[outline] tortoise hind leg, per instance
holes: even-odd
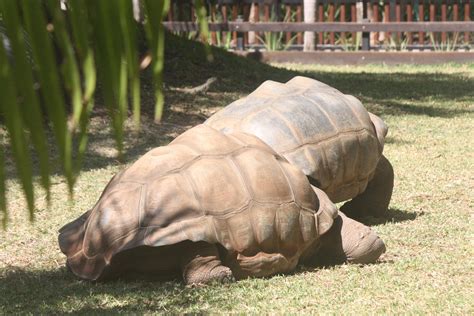
[[[343,213],[352,218],[361,218],[367,216],[382,217],[386,215],[392,194],[394,181],[394,175],[393,168],[389,161],[383,156],[379,159],[373,179],[368,184],[366,190],[351,200],[345,203],[340,209]]]
[[[228,282],[234,280],[231,269],[223,265],[219,257],[217,246],[203,242],[198,242],[196,243],[192,243],[186,246],[181,257],[181,268],[184,282],[187,284],[206,284],[214,281],[221,282]]]

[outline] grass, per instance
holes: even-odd
[[[145,115],[141,134],[127,133],[125,163],[121,164],[115,158],[115,151],[109,128],[99,108],[94,115],[91,128],[91,142],[84,168],[75,189],[75,200],[69,201],[65,181],[57,175],[53,175],[52,204],[48,207],[39,188],[35,223],[28,223],[26,207],[19,186],[8,160],[8,202],[11,213],[8,229],[0,233],[0,314],[101,313],[284,313],[377,314],[381,313],[452,314],[473,314],[474,281],[472,207],[474,187],[473,144],[474,65],[340,67],[287,65],[269,66],[215,51],[215,63],[205,67],[199,56],[200,49],[185,41],[178,41],[170,48],[166,77],[167,85],[174,87],[197,86],[213,75],[219,79],[207,95],[190,96],[168,91],[164,123],[156,125]],[[249,93],[266,79],[286,80],[297,74],[313,77],[360,98],[368,109],[381,116],[390,127],[385,153],[395,168],[395,188],[389,217],[384,219],[366,218],[385,241],[388,251],[377,264],[364,266],[352,265],[313,268],[301,267],[293,274],[241,281],[227,285],[213,285],[197,288],[185,287],[180,281],[163,283],[147,280],[124,280],[105,283],[91,283],[78,280],[64,268],[64,258],[57,246],[57,231],[61,226],[92,207],[111,176],[151,148],[164,144],[186,129],[203,121],[205,117],[234,100]],[[145,114],[152,106],[151,95],[145,83],[144,95]]]

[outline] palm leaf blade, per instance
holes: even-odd
[[[23,126],[22,116],[19,110],[19,106],[16,102],[17,98],[16,88],[13,80],[9,80],[12,78],[12,71],[8,61],[4,47],[0,44],[0,103],[2,106],[2,110],[9,135],[9,140],[12,147],[12,151],[16,166],[27,202],[30,218],[33,219],[34,213],[34,193],[32,181],[32,165],[28,149],[27,139],[24,133]],[[2,189],[4,189],[3,183],[1,183]],[[3,164],[2,167],[1,165],[3,175]],[[7,219],[4,216],[4,221]]]
[[[67,121],[65,111],[65,107],[62,90],[60,88],[59,74],[54,55],[51,40],[47,32],[47,26],[43,11],[40,2],[36,1],[29,1],[21,0],[24,17],[28,30],[31,35],[33,53],[38,70],[38,75],[41,86],[41,92],[48,115],[53,124],[53,129],[56,139],[63,167],[70,193],[72,193],[72,189],[74,180],[72,164],[72,143],[71,134],[67,127]]]
[[[39,158],[39,167],[41,178],[41,183],[47,194],[48,202],[50,196],[49,163],[47,141],[42,122],[43,114],[39,104],[38,97],[34,89],[34,82],[30,64],[26,54],[27,50],[25,43],[25,35],[21,27],[18,10],[17,3],[10,1],[5,1],[3,4],[4,16],[8,34],[14,56],[15,68],[14,74],[17,86],[23,87],[19,91],[24,101],[21,103],[23,119],[30,132],[30,136]]]
[[[127,63],[128,69],[129,81],[132,101],[133,115],[136,128],[139,128],[140,124],[140,88],[139,67],[136,46],[136,24],[134,23],[132,2],[127,0],[121,0],[119,4],[120,18],[120,22],[123,35],[125,55]]]

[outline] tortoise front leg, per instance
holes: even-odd
[[[294,270],[298,262],[296,256],[289,258],[280,253],[271,253],[259,252],[253,256],[246,256],[242,254],[235,254],[226,258],[226,262],[231,267],[234,274],[237,279],[242,279],[250,277],[264,277],[280,273],[286,273]]]
[[[367,216],[382,217],[386,215],[392,194],[394,182],[394,174],[393,169],[389,161],[383,156],[379,159],[373,179],[368,184],[366,190],[351,200],[346,203],[339,209],[349,217],[358,219]]]
[[[219,257],[217,246],[204,242],[198,242],[196,243],[192,243],[188,245],[183,249],[183,253],[181,256],[181,267],[183,279],[186,284],[205,284],[213,281],[222,282],[228,282],[234,280],[231,269],[223,265]]]

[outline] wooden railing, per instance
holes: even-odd
[[[280,48],[291,49],[301,48],[303,41],[302,31],[316,32],[317,49],[370,50],[391,49],[438,49],[452,50],[461,49],[466,50],[473,49],[472,36],[474,32],[474,9],[473,0],[380,0],[318,0],[315,15],[316,23],[303,23],[303,0],[223,0],[219,1],[206,1],[209,15],[210,36],[209,40],[211,44],[235,48],[267,46],[269,41],[279,41]],[[196,32],[193,2],[188,0],[174,0],[165,25],[171,31],[185,33]]]

